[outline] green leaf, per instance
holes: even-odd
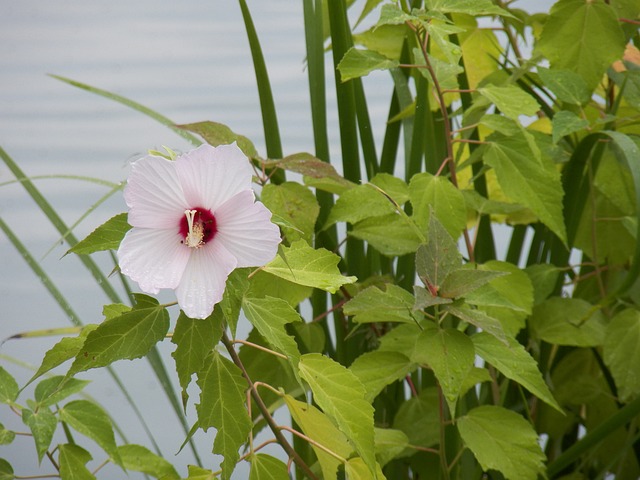
[[[452,416],[455,416],[457,400],[461,392],[462,385],[473,365],[475,357],[473,342],[464,334],[454,329],[429,329],[421,332],[418,338],[414,355],[412,360],[421,364],[427,364],[433,371],[441,386]]]
[[[297,284],[308,286],[335,293],[342,285],[356,283],[357,277],[348,277],[341,275],[337,267],[340,258],[336,255],[323,248],[314,249],[302,240],[291,243],[291,247],[282,247],[283,257],[279,255],[262,269],[267,272]]]
[[[3,424],[0,423],[0,445],[4,445],[11,444],[15,438],[15,432],[6,429]]]
[[[19,391],[19,387],[16,381],[13,376],[8,373],[4,368],[0,366],[0,401],[3,403],[12,404],[16,399],[18,395]]]
[[[16,478],[12,467],[7,461],[1,458],[0,459],[0,480],[12,480]]]
[[[47,408],[40,408],[37,413],[25,408],[22,411],[22,420],[30,429],[34,439],[39,462],[41,462],[44,455],[51,443],[57,424],[57,417]]]
[[[415,302],[413,308],[415,310],[422,310],[431,307],[435,305],[441,305],[453,303],[452,299],[435,296],[426,288],[415,285],[414,287]]]
[[[375,463],[375,469],[372,477],[372,471],[361,457],[355,457],[348,460],[345,466],[346,477],[350,480],[369,480],[372,478],[385,478],[379,464]]]
[[[379,217],[396,213],[396,208],[392,202],[380,192],[371,186],[366,184],[355,187],[344,192],[337,200],[331,210],[323,229],[326,229],[337,222],[341,221],[351,223],[355,223],[371,217]]]
[[[295,307],[302,301],[311,296],[313,289],[307,286],[297,284],[263,271],[259,270],[252,275],[250,287],[245,296],[256,298],[262,298],[269,296],[283,299],[288,302],[291,306]]]
[[[537,66],[537,71],[545,86],[549,88],[556,96],[560,100],[564,102],[576,105],[584,105],[591,99],[591,91],[582,77],[578,74],[569,70],[548,69]]]
[[[83,346],[77,355],[67,375],[71,376],[79,372],[94,368],[106,366],[118,360],[140,358],[147,354],[155,344],[164,338],[169,328],[169,316],[165,307],[158,304],[157,300],[142,294],[135,294],[136,304],[131,311],[126,312],[119,316],[106,320],[95,329],[88,334]]]
[[[213,447],[213,453],[223,455],[224,459],[221,465],[222,471],[222,479],[229,480],[239,458],[238,448],[245,442],[252,427],[252,423],[246,408],[245,401],[246,382],[237,366],[225,358],[217,351],[213,351],[205,361],[204,367],[198,376],[197,383],[201,390],[200,403],[195,405],[200,426],[205,430],[213,426],[217,431]]]
[[[289,395],[285,395],[284,398],[292,417],[296,423],[302,429],[303,433],[319,444],[343,458],[349,458],[353,452],[353,448],[348,441],[344,434],[336,427],[328,417],[313,405],[298,401]],[[339,459],[311,443],[312,448],[316,454],[325,479],[335,479],[337,470],[342,463]]]
[[[537,305],[547,299],[552,294],[561,271],[556,266],[549,264],[535,264],[529,266],[524,270],[531,281],[534,296],[533,305]]]
[[[80,255],[89,254],[100,251],[109,250],[117,250],[122,240],[127,232],[131,227],[127,222],[127,213],[122,213],[113,217],[90,233],[87,237],[73,246],[67,253],[75,253]]]
[[[576,72],[584,79],[591,90],[597,86],[606,70],[613,62],[621,57],[625,47],[625,38],[613,8],[603,1],[560,0],[551,7],[550,15],[545,23],[535,50],[548,58],[552,68],[570,70]]]
[[[482,286],[499,277],[506,275],[508,273],[495,271],[477,269],[467,263],[468,266],[453,271],[448,274],[441,286],[439,293],[442,297],[449,298],[454,298],[461,297],[476,290]]]
[[[490,85],[489,86],[477,89],[479,93],[490,101],[506,116],[514,120],[518,119],[520,115],[532,116],[536,114],[540,108],[538,102],[530,95],[515,85],[500,86]]]
[[[398,66],[398,61],[390,59],[375,51],[364,49],[359,49],[352,47],[346,53],[337,67],[341,75],[342,83],[355,78],[365,76],[375,70],[387,70]]]
[[[580,346],[585,347],[602,345],[606,334],[606,321],[600,310],[584,300],[576,298],[553,297],[534,307],[529,323],[533,336],[550,343],[560,345]]]
[[[609,368],[617,386],[619,398],[622,402],[627,402],[640,394],[640,312],[634,309],[626,309],[616,315],[608,325],[603,350],[603,358],[605,363]]]
[[[188,465],[188,475],[187,480],[214,480],[217,478],[211,470],[210,470],[193,465]]]
[[[395,213],[380,217],[374,217],[358,222],[349,233],[350,236],[366,241],[383,255],[393,257],[415,252],[418,247],[423,240],[415,231],[415,225],[413,226],[409,223],[411,220]]]
[[[224,318],[217,307],[212,314],[204,320],[188,318],[182,311],[177,320],[171,342],[178,346],[172,355],[175,361],[178,378],[182,391],[183,408],[185,407],[188,399],[187,388],[191,381],[192,375],[200,371],[204,365],[205,359],[220,339],[224,328]]]
[[[507,338],[508,346],[487,333],[481,332],[471,337],[477,354],[508,378],[520,384],[549,405],[562,413],[564,412],[551,393],[540,372],[536,362],[518,341],[512,338]]]
[[[320,210],[317,200],[309,188],[294,182],[287,182],[280,184],[268,184],[263,187],[260,199],[269,210],[287,221],[291,228],[285,227],[282,231],[290,243],[301,238],[310,244],[313,238],[316,220]]]
[[[397,205],[402,205],[409,200],[409,189],[407,184],[402,179],[386,173],[379,173],[370,180],[370,183],[376,186],[392,199]]]
[[[567,239],[562,207],[563,191],[559,175],[554,166],[548,167],[540,161],[540,152],[523,130],[521,135],[506,136],[495,134],[489,137],[490,143],[484,155],[485,162],[494,169],[501,188],[506,195],[513,200],[527,207],[566,244]]]
[[[416,254],[416,270],[418,275],[426,285],[435,287],[436,292],[450,272],[459,269],[462,263],[462,257],[454,240],[435,216],[431,216],[429,222],[429,235],[427,243],[419,247]]]
[[[355,323],[382,323],[386,322],[411,323],[415,323],[416,319],[412,314],[412,309],[414,301],[413,296],[405,290],[393,284],[384,284],[384,290],[376,286],[369,287],[361,291],[350,300],[343,307],[343,311],[345,315],[352,316]]]
[[[442,307],[444,311],[448,312],[454,316],[481,329],[494,336],[502,342],[506,344],[507,340],[505,333],[500,321],[488,315],[480,310],[462,307],[455,305],[446,305]]]
[[[61,401],[71,395],[79,392],[90,382],[86,380],[81,380],[73,378],[69,378],[65,380],[66,376],[55,376],[41,381],[35,388],[34,396],[36,401],[40,407],[53,405]]]
[[[554,143],[558,143],[558,141],[564,137],[573,133],[578,132],[586,128],[589,124],[588,120],[580,118],[572,112],[566,110],[562,110],[554,115],[552,122],[552,138]]]
[[[409,184],[409,192],[413,213],[412,218],[424,231],[429,224],[432,211],[449,234],[456,240],[466,225],[466,204],[462,194],[448,179],[441,176],[434,176],[425,172],[413,176]]]
[[[60,420],[65,422],[75,430],[93,440],[107,453],[114,463],[122,466],[122,462],[115,441],[111,420],[106,412],[96,404],[85,400],[76,400],[66,404],[59,412]]]
[[[336,184],[345,189],[351,188],[356,186],[356,184],[347,180],[338,174],[333,165],[318,158],[308,153],[298,153],[289,155],[280,160],[265,162],[266,168],[272,165],[286,170],[301,174],[305,177],[305,183],[307,183],[306,179],[330,179]]]
[[[233,271],[229,276],[226,283],[226,287],[221,301],[219,306],[230,329],[233,336],[235,336],[236,332],[237,323],[240,315],[242,300],[250,286],[248,276],[253,269],[249,268],[240,268]]]
[[[300,374],[309,384],[314,396],[314,400],[345,434],[372,473],[375,472],[374,432],[373,423],[373,408],[365,399],[366,392],[364,387],[354,374],[341,365],[327,357],[317,354],[308,354],[302,356],[299,364]]]
[[[409,440],[406,434],[400,430],[387,428],[375,428],[375,446],[377,459],[380,466],[383,467],[390,461],[399,456],[409,445]]]
[[[510,12],[495,5],[489,0],[428,0],[429,9],[444,13],[464,13],[475,16],[496,15],[516,18]]]
[[[433,387],[429,387],[422,390],[417,397],[412,397],[401,404],[394,419],[393,428],[398,429],[405,433],[408,438],[411,445],[426,447],[431,447],[438,444],[440,440],[439,394],[437,388]]]
[[[403,378],[416,368],[416,364],[412,362],[403,353],[376,350],[364,353],[357,358],[351,365],[349,369],[360,381],[365,388],[365,399],[371,404],[376,396],[388,385]]]
[[[251,467],[249,478],[249,480],[289,480],[289,475],[287,465],[280,460],[272,456],[265,454],[255,454],[250,457]]]
[[[417,338],[422,329],[417,325],[403,324],[394,328],[390,331],[380,338],[380,342],[379,351],[387,351],[400,353],[412,359],[415,353]],[[435,323],[429,321],[421,324],[424,329],[436,329]]]
[[[58,460],[60,468],[60,478],[67,480],[91,480],[96,478],[88,469],[86,465],[92,458],[89,452],[74,444],[63,444],[59,446],[59,455]]]
[[[235,133],[227,126],[220,123],[209,121],[194,123],[190,124],[176,125],[177,128],[198,134],[210,145],[215,146],[226,144],[230,144],[236,142],[238,146],[248,158],[254,158],[258,156],[254,144],[246,137]]]
[[[129,444],[118,447],[118,451],[122,459],[123,464],[126,470],[130,470],[144,473],[163,480],[179,480],[180,477],[170,462],[152,452],[142,445]]]
[[[544,475],[544,462],[546,458],[540,447],[535,430],[526,420],[516,413],[501,407],[488,405],[475,408],[457,420],[458,429],[462,438],[467,446],[472,452],[484,470],[496,470],[500,472],[508,479],[535,480]]]

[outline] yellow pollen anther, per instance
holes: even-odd
[[[185,210],[185,215],[187,219],[188,228],[188,232],[185,238],[185,242],[186,246],[193,248],[198,248],[204,245],[203,239],[204,237],[204,230],[202,222],[198,221],[194,224],[195,216],[198,210]]]

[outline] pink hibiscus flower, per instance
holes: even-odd
[[[247,158],[236,145],[215,146],[204,145],[182,155],[174,161],[151,155],[135,161],[123,195],[129,208],[128,223],[133,227],[126,235],[117,252],[121,271],[139,284],[143,292],[157,294],[161,288],[174,289],[180,306],[186,315],[193,318],[206,318],[222,298],[227,277],[235,268],[262,266],[274,258],[280,239],[278,227],[270,221],[271,213],[263,204],[256,202],[251,186],[253,171]]]

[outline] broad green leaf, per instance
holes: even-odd
[[[320,209],[317,201],[310,189],[298,183],[292,182],[287,182],[280,184],[268,184],[264,186],[261,195],[261,200],[271,212],[278,215],[288,221],[292,228],[283,228],[283,232],[289,242],[295,241],[301,238],[308,243],[312,242],[317,217]]]
[[[503,343],[507,344],[507,338],[500,321],[488,315],[480,310],[468,308],[456,305],[445,305],[442,310],[448,312],[454,316],[481,329],[494,336]]]
[[[529,323],[533,336],[537,338],[553,344],[585,347],[602,345],[606,334],[606,321],[600,310],[584,300],[575,298],[552,297],[534,307]]]
[[[477,269],[470,265],[451,272],[447,275],[442,284],[439,293],[442,297],[449,298],[455,298],[463,296],[478,289],[482,286],[499,277],[506,275],[506,272],[502,272]]]
[[[521,135],[516,135],[508,137],[496,134],[489,137],[490,143],[484,154],[484,161],[494,169],[501,188],[509,198],[527,207],[566,244],[566,233],[562,208],[563,191],[559,175],[555,167],[547,168],[540,159],[540,153],[523,131]]]
[[[488,405],[475,408],[457,420],[457,427],[464,442],[474,455],[484,470],[496,470],[503,474],[508,480],[537,480],[540,476],[544,476],[544,462],[546,457],[541,450],[535,430],[523,417],[516,413],[501,407]]]
[[[413,296],[405,290],[393,284],[385,284],[385,289],[383,290],[376,286],[369,287],[361,291],[343,306],[344,315],[353,316],[353,321],[357,323],[382,323],[386,322],[411,323],[415,323],[416,319],[412,314],[412,309],[414,301]]]
[[[560,101],[576,105],[584,105],[591,99],[591,91],[582,77],[573,71],[567,70],[549,69],[538,67],[537,71],[545,86],[551,90]]]
[[[577,0],[560,0],[551,7],[550,15],[545,23],[535,50],[548,58],[552,68],[570,70],[576,72],[584,79],[591,91],[597,86],[606,70],[613,62],[621,57],[625,47],[625,38],[613,8],[602,0],[591,1]]]
[[[251,467],[249,478],[249,480],[289,480],[289,475],[287,465],[280,460],[272,456],[265,454],[255,454],[250,457]]]
[[[345,466],[346,477],[350,480],[370,480],[371,478],[384,479],[386,478],[383,473],[378,463],[375,464],[375,472],[373,476],[371,470],[361,457],[355,457],[348,460]]]
[[[521,211],[525,208],[518,204],[488,199],[482,196],[477,191],[476,190],[462,190],[468,209],[469,208],[481,214],[486,215],[509,215]]]
[[[584,130],[589,124],[588,120],[579,117],[571,111],[563,110],[554,115],[552,122],[552,138],[554,143],[558,143],[559,140],[568,135]]]
[[[346,191],[338,198],[331,211],[323,229],[327,228],[339,221],[351,223],[355,223],[371,217],[379,217],[396,213],[396,208],[392,202],[383,194],[372,186],[364,184],[353,188]]]
[[[393,199],[398,205],[402,205],[409,200],[409,189],[407,184],[402,179],[386,173],[379,173],[370,180],[370,183],[381,189],[384,193]]]
[[[375,51],[365,49],[361,49],[352,47],[346,53],[337,67],[341,75],[342,82],[368,75],[370,73],[375,70],[387,70],[398,66],[398,61],[390,59]]]
[[[94,330],[88,334],[83,346],[77,355],[67,375],[71,376],[79,372],[94,368],[106,366],[118,360],[140,358],[147,354],[154,345],[164,338],[169,328],[169,316],[167,310],[154,299],[143,294],[135,294],[136,304],[132,310],[114,318],[106,320]]]
[[[623,402],[627,402],[640,394],[640,312],[634,309],[626,309],[616,315],[608,325],[603,350],[603,358],[605,363],[609,368],[617,386],[619,398]]]
[[[415,252],[418,247],[423,241],[421,237],[416,231],[416,226],[411,224],[411,220],[395,213],[380,217],[374,217],[358,222],[349,233],[349,235],[367,242],[382,254],[386,256],[393,257]]]
[[[311,296],[313,289],[307,286],[297,284],[266,272],[259,270],[252,275],[251,282],[249,289],[245,295],[249,297],[258,298],[263,298],[266,296],[280,298],[288,302],[292,307],[296,307],[299,303]]]
[[[419,276],[427,286],[435,287],[436,292],[449,273],[460,268],[462,264],[462,257],[454,240],[435,216],[431,216],[429,223],[429,235],[427,243],[419,247],[416,254],[416,271]]]
[[[379,19],[377,23],[378,26],[385,25],[397,25],[415,21],[417,17],[404,12],[398,5],[390,3],[383,5],[380,11],[380,15]]]
[[[302,353],[323,353],[326,342],[326,335],[323,326],[318,322],[311,322],[307,323],[303,322],[300,322],[292,324],[292,328],[295,334],[296,341]]]
[[[460,395],[462,396],[479,383],[490,382],[493,380],[489,372],[486,368],[473,367],[469,372],[462,385]]]
[[[383,336],[380,341],[379,351],[386,351],[400,353],[411,359],[415,352],[418,335],[421,331],[420,327],[416,325],[403,324],[394,328]],[[425,330],[429,328],[436,329],[434,322],[423,322],[422,326]]]
[[[422,310],[431,307],[435,305],[441,305],[448,304],[452,303],[452,300],[448,298],[444,298],[439,296],[435,296],[426,288],[414,285],[414,289],[415,301],[413,308],[415,310]]]
[[[152,452],[142,445],[129,444],[118,447],[118,451],[122,459],[123,465],[125,469],[144,473],[163,480],[179,480],[180,477],[170,462]]]
[[[377,459],[380,466],[383,467],[390,461],[399,456],[409,445],[409,440],[406,434],[400,430],[387,428],[375,428],[375,446]]]
[[[477,354],[508,378],[520,384],[539,398],[563,414],[563,412],[544,381],[536,362],[518,341],[512,338],[508,338],[508,346],[501,342],[494,337],[484,332],[471,336]]]
[[[455,416],[457,400],[461,392],[462,385],[473,365],[475,357],[473,344],[469,337],[455,329],[430,329],[421,332],[417,340],[416,349],[411,360],[417,363],[428,365],[433,371],[442,389],[450,410],[451,416]]]
[[[222,471],[222,479],[229,480],[239,458],[239,448],[245,443],[252,427],[252,423],[247,411],[245,403],[245,392],[247,388],[247,384],[238,367],[215,350],[205,359],[204,367],[198,375],[197,383],[201,390],[200,403],[195,405],[200,426],[204,431],[213,426],[217,431],[213,447],[213,453],[222,455],[224,459],[221,465]]]
[[[334,294],[342,285],[355,283],[357,279],[352,276],[348,277],[341,275],[337,267],[340,258],[336,255],[323,248],[314,249],[302,240],[291,243],[291,247],[282,247],[284,259],[279,255],[262,269],[267,272],[290,281],[294,283],[324,290]]]
[[[371,404],[376,396],[388,385],[403,378],[416,368],[415,363],[411,362],[408,357],[398,352],[384,351],[378,350],[364,353],[357,358],[351,365],[349,369],[360,381],[365,388],[365,399]]]
[[[16,478],[12,467],[7,461],[1,458],[0,459],[0,480],[12,480]]]
[[[428,0],[429,9],[444,13],[463,13],[475,16],[497,15],[515,18],[510,12],[495,5],[489,0]]]
[[[6,429],[3,424],[0,423],[0,445],[4,445],[11,444],[15,438],[15,432]]]
[[[290,171],[300,174],[311,179],[330,179],[339,185],[346,189],[353,187],[357,185],[347,180],[338,174],[333,165],[307,153],[298,153],[289,155],[280,160],[265,162],[265,166],[268,167],[272,165]]]
[[[96,478],[89,470],[86,465],[92,458],[89,452],[74,444],[63,444],[59,446],[59,453],[58,460],[60,468],[60,478],[67,480],[91,480]]]
[[[89,254],[100,251],[109,250],[117,250],[122,240],[127,232],[131,227],[127,222],[127,213],[122,213],[113,217],[90,233],[87,237],[73,246],[67,253],[75,253],[80,255],[85,254]]]
[[[409,192],[413,213],[412,217],[423,230],[429,225],[432,210],[442,225],[453,238],[457,239],[466,225],[466,204],[462,194],[448,179],[441,176],[434,176],[425,172],[413,176],[409,184]]]
[[[188,465],[188,475],[187,480],[214,480],[219,477],[214,475],[212,471],[210,470],[193,465]]]
[[[353,448],[343,433],[336,427],[328,417],[314,406],[294,399],[289,395],[285,395],[285,401],[292,417],[306,435],[319,444],[345,459],[349,458],[353,452]],[[327,480],[332,479],[336,479],[337,469],[341,465],[341,461],[334,456],[319,448],[311,444],[320,464],[323,474],[323,478]]]
[[[308,354],[302,356],[299,364],[300,374],[309,384],[313,393],[314,400],[345,434],[372,473],[374,473],[376,467],[374,447],[373,407],[365,400],[366,391],[364,387],[354,374],[341,365],[329,358],[318,354]]]
[[[236,334],[237,323],[240,315],[242,300],[250,285],[248,277],[253,269],[249,268],[240,268],[233,271],[227,279],[226,286],[222,300],[216,308],[220,308],[229,327],[233,336]]]
[[[417,397],[412,397],[401,404],[394,419],[393,428],[398,429],[406,434],[411,445],[426,447],[431,447],[438,444],[440,440],[439,394],[437,388],[433,387],[429,387],[422,390]]]
[[[177,346],[175,351],[171,354],[175,361],[179,383],[182,389],[182,401],[185,408],[188,398],[187,388],[191,381],[192,375],[200,371],[204,364],[205,359],[220,339],[224,328],[224,318],[217,307],[212,314],[205,319],[193,319],[180,312],[171,341]]]
[[[433,55],[428,54],[428,58],[434,74],[439,84],[440,88],[447,90],[451,90],[459,88],[457,78],[465,70],[455,61],[449,61],[443,60]],[[417,70],[429,83],[433,88],[433,79],[430,72],[426,67],[426,63],[423,51],[419,48],[413,48],[413,58],[415,63],[418,67]]]
[[[76,400],[66,404],[59,412],[60,420],[66,423],[75,430],[93,440],[107,453],[114,463],[122,466],[122,461],[119,455],[110,418],[106,412],[96,404],[85,400]]]
[[[35,387],[34,397],[39,407],[44,406],[51,406],[61,401],[71,395],[80,392],[90,381],[71,378],[65,380],[65,376],[55,376],[42,381]]]
[[[550,264],[536,264],[528,266],[524,271],[532,282],[534,297],[533,305],[537,305],[547,299],[553,292],[557,283],[558,277],[561,273],[559,268]]]
[[[537,101],[530,95],[515,85],[498,86],[490,85],[489,86],[477,89],[479,93],[490,101],[506,116],[514,120],[518,119],[520,115],[532,116],[536,114],[540,107]]]
[[[4,403],[11,404],[15,401],[18,395],[19,391],[19,387],[16,381],[13,376],[8,373],[4,368],[0,366],[0,402]]]
[[[252,158],[257,157],[257,152],[252,142],[247,137],[235,133],[227,126],[220,123],[209,121],[204,121],[198,123],[179,125],[175,126],[179,128],[200,135],[209,145],[216,146],[226,144],[230,144],[236,142],[238,146],[248,158]]]
[[[34,439],[39,462],[41,462],[44,455],[51,443],[57,424],[57,418],[47,407],[41,408],[34,412],[26,408],[22,409],[22,420],[30,429]]]

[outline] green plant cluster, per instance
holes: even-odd
[[[88,325],[53,346],[31,381],[70,360],[66,374],[39,380],[34,399],[18,404],[19,386],[4,369],[0,369],[0,400],[19,413],[33,436],[39,460],[48,456],[62,478],[92,479],[100,475],[86,467],[91,455],[73,440],[72,430],[95,441],[114,465],[164,479],[181,478],[166,458],[139,445],[117,445],[109,417],[92,401],[67,399],[86,385],[76,374],[124,359],[157,358],[156,343],[170,339],[181,392],[176,411],[194,401],[196,411],[185,445],[197,429],[215,429],[212,451],[223,456],[220,472],[192,465],[188,479],[230,478],[239,461],[251,462],[250,479],[322,478],[327,479],[481,479],[594,478],[637,479],[640,475],[640,222],[640,4],[633,0],[559,0],[547,14],[531,15],[499,0],[367,1],[359,22],[369,20],[373,27],[353,34],[344,0],[303,0],[310,94],[315,141],[314,152],[284,155],[265,63],[246,2],[240,0],[257,76],[267,151],[261,157],[251,140],[214,121],[179,125],[125,98],[63,78],[59,79],[140,110],[193,141],[219,145],[236,141],[255,166],[261,201],[269,208],[284,237],[278,256],[260,270],[238,269],[229,278],[223,300],[206,320],[170,316],[170,308],[143,294],[133,294],[131,307],[114,298],[100,325]],[[122,213],[77,243],[63,223],[59,228],[96,278],[102,275],[86,254],[116,248],[129,227]],[[393,82],[384,138],[373,137],[362,78],[375,70],[386,70]],[[327,45],[333,58],[340,130],[341,166],[330,163],[324,61]],[[1,157],[55,224],[57,218],[37,189],[3,150]],[[293,465],[260,452],[253,435],[267,428]],[[498,225],[511,236],[504,251],[499,250],[494,236]],[[273,411],[285,407],[292,417],[289,426],[275,423]],[[52,447],[54,429],[63,428],[69,442]],[[238,321],[253,326],[247,339],[236,338]],[[10,463],[1,460],[0,478],[15,478]],[[29,260],[19,241],[3,221],[1,227]],[[1,443],[16,441],[12,431],[0,430]],[[187,389],[195,381],[200,398],[190,399]],[[168,373],[156,368],[160,381]]]

